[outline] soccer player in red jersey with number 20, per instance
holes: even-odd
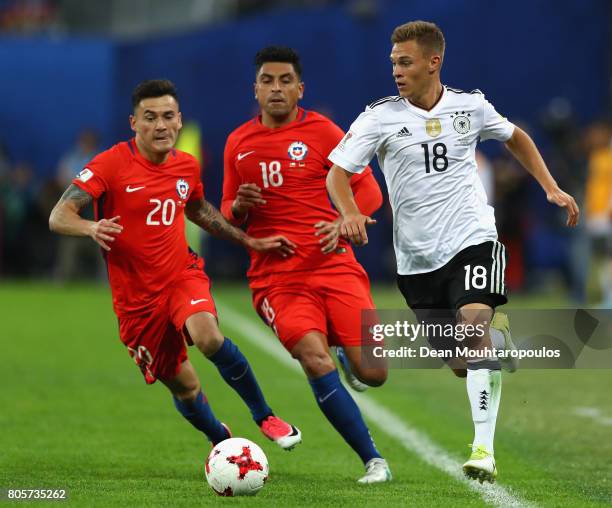
[[[269,47],[257,53],[255,95],[261,109],[261,115],[245,123],[230,134],[226,143],[224,165],[224,190],[221,211],[234,224],[246,223],[249,235],[283,235],[296,245],[291,254],[284,258],[275,252],[250,250],[251,264],[248,274],[255,310],[274,331],[285,347],[302,364],[320,408],[330,422],[364,462],[367,473],[358,481],[365,484],[391,480],[389,467],[376,448],[358,407],[340,380],[328,345],[338,346],[337,353],[350,385],[356,389],[384,384],[387,374],[386,368],[366,369],[361,364],[361,310],[374,308],[367,275],[356,259],[348,242],[339,237],[339,215],[331,206],[325,186],[327,172],[331,165],[326,156],[343,137],[343,131],[324,116],[298,107],[304,89],[298,55],[291,48]],[[369,170],[352,181],[355,197],[370,214],[380,207],[382,200],[380,188]]]
[[[173,148],[182,123],[175,86],[167,80],[149,80],[138,85],[132,96],[134,110],[129,122],[136,136],[129,141],[120,143],[96,156],[73,181],[53,210],[49,220],[50,228],[57,233],[76,236],[89,236],[102,247],[108,269],[114,309],[119,319],[119,335],[150,385],[158,379],[171,390],[177,410],[214,444],[231,436],[230,430],[215,417],[202,391],[198,377],[187,355],[185,342],[195,345],[217,368],[224,379],[243,399],[264,435],[286,450],[293,447],[302,440],[299,430],[275,416],[266,402],[248,362],[236,345],[222,335],[218,328],[216,308],[210,292],[210,282],[203,270],[204,261],[188,248],[184,232],[184,216],[214,235],[244,245],[256,251],[275,252],[282,257],[290,254],[292,244],[281,236],[255,239],[229,224],[215,208],[205,200],[199,165],[193,157]],[[81,219],[78,211],[95,199],[96,222]]]

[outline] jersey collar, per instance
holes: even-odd
[[[285,125],[277,129],[272,129],[266,126],[262,122],[262,115],[260,114],[254,118],[254,122],[262,128],[268,130],[278,131],[284,129],[289,128],[297,123],[303,122],[307,118],[308,112],[302,108],[298,106],[298,112],[296,118],[292,121]]]
[[[148,166],[154,168],[161,168],[170,162],[171,158],[176,158],[176,149],[172,148],[168,157],[164,163],[160,164],[156,164],[150,161],[143,156],[139,151],[135,141],[135,136],[128,141],[128,147],[135,158],[143,163]]]
[[[433,115],[444,101],[447,94],[446,85],[442,85],[442,90],[438,99],[434,105],[428,110],[414,104],[407,98],[403,98],[404,102],[409,108],[418,113],[424,116],[428,116]]]

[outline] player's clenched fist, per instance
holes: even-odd
[[[550,202],[567,209],[567,220],[566,225],[570,227],[574,227],[577,225],[579,217],[579,209],[573,197],[567,193],[558,188],[557,188],[552,191],[547,193],[547,200]]]
[[[249,183],[238,186],[236,197],[232,205],[232,212],[234,216],[239,219],[243,218],[249,211],[252,208],[259,205],[265,205],[266,203],[262,196],[261,189],[256,184]]]
[[[257,238],[249,237],[247,241],[247,247],[256,251],[260,252],[275,251],[284,257],[294,254],[296,246],[297,245],[281,235],[272,236],[263,238]]]
[[[368,239],[366,231],[366,226],[376,224],[376,220],[361,214],[352,214],[344,216],[340,230],[340,234],[356,245],[362,246],[368,244]]]
[[[111,249],[107,242],[114,242],[116,238],[112,235],[116,235],[121,233],[123,229],[122,225],[118,223],[120,216],[116,216],[110,219],[101,219],[100,221],[92,223],[90,234],[91,238],[103,248],[107,251],[110,251]]]

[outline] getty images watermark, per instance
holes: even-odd
[[[464,368],[467,361],[512,357],[520,361],[520,368],[612,368],[612,309],[560,309],[548,310],[526,309],[503,309],[509,319],[514,348],[507,347],[503,334],[495,332],[492,338],[489,330],[491,317],[487,311],[475,310],[462,314],[446,309],[420,309],[414,313],[409,310],[362,310],[362,355],[366,366],[375,367],[385,365],[391,368],[439,368],[445,363],[454,368]]]
[[[484,340],[488,332],[488,320],[477,324],[467,324],[463,323],[451,324],[434,323],[422,321],[418,323],[412,323],[404,320],[385,324],[379,323],[371,326],[371,337],[374,342],[379,342],[379,346],[373,346],[371,353],[375,358],[415,358],[419,357],[448,358],[462,357],[468,359],[482,359],[512,357],[520,359],[527,357],[550,357],[559,358],[561,353],[558,349],[522,350],[495,348],[493,344],[489,347],[485,345],[478,347],[470,342],[478,339]],[[417,347],[404,345],[397,348],[384,348],[385,339],[399,338],[414,344],[419,337],[436,337],[451,340],[450,347],[439,349],[434,348],[430,345]]]

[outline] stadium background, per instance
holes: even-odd
[[[219,205],[224,141],[230,131],[256,113],[252,91],[254,53],[265,44],[293,45],[302,55],[306,88],[304,106],[326,113],[344,129],[374,99],[396,93],[388,60],[390,31],[401,22],[421,18],[439,23],[449,43],[442,75],[444,83],[467,90],[481,88],[499,111],[531,132],[561,187],[575,195],[584,212],[579,229],[565,229],[565,213],[547,204],[541,191],[496,142],[480,144],[479,168],[496,213],[499,230],[512,255],[506,280],[511,289],[509,307],[537,309],[583,304],[610,307],[609,210],[612,182],[610,135],[612,42],[612,3],[606,0],[517,0],[510,2],[479,0],[318,0],[304,1],[244,0],[0,0],[0,433],[0,505],[8,488],[68,488],[70,506],[191,506],[220,504],[201,477],[208,444],[176,414],[166,390],[159,386],[148,388],[120,342],[99,252],[91,240],[52,236],[47,227],[48,213],[71,179],[94,153],[129,137],[130,90],[141,80],[154,77],[172,78],[179,88],[184,119],[189,121],[180,145],[202,154],[207,198]],[[612,382],[610,369],[524,370],[504,377],[504,393],[497,425],[495,453],[500,473],[497,485],[485,488],[462,479],[460,471],[473,435],[464,384],[445,370],[393,369],[385,386],[357,399],[378,446],[390,461],[395,481],[366,489],[355,488],[363,467],[323,417],[299,368],[253,311],[244,275],[247,259],[242,249],[188,231],[193,243],[202,243],[219,310],[221,329],[243,349],[276,413],[300,425],[305,443],[289,455],[263,439],[237,396],[227,389],[210,363],[190,348],[190,355],[216,414],[238,434],[262,445],[271,463],[271,479],[258,498],[232,501],[252,506],[414,506],[566,506],[612,506],[611,464]],[[374,302],[382,309],[404,308],[402,297],[393,285],[394,266],[389,207],[377,213],[378,224],[369,230],[370,245],[356,251],[372,277]],[[591,349],[601,360],[610,357]]]
[[[585,192],[591,171],[599,196],[610,192],[610,167],[598,172],[589,167],[591,156],[609,131],[592,123],[610,118],[611,4],[604,0],[569,1],[518,0],[510,7],[504,2],[358,0],[301,2],[180,0],[169,6],[155,0],[90,2],[29,0],[1,0],[0,5],[0,63],[2,68],[0,122],[0,211],[2,215],[0,273],[2,277],[39,277],[63,280],[95,273],[95,264],[84,255],[69,254],[89,247],[67,247],[47,231],[46,217],[57,197],[91,154],[129,137],[130,92],[141,79],[166,76],[178,85],[184,119],[192,124],[190,147],[201,147],[207,197],[219,206],[222,177],[222,154],[226,135],[256,112],[252,91],[254,52],[267,44],[284,44],[296,48],[303,58],[306,92],[303,106],[324,112],[345,130],[365,105],[377,98],[396,93],[388,61],[390,31],[402,21],[423,18],[437,21],[448,39],[442,82],[465,90],[482,89],[498,110],[533,134],[561,187],[575,195],[584,212]],[[583,225],[573,233],[563,228],[563,213],[547,204],[541,190],[510,160],[500,144],[483,143],[481,165],[503,240],[508,244],[510,255],[508,282],[513,291],[564,291],[580,302],[605,300],[601,255],[589,266],[594,236]],[[392,280],[394,270],[389,207],[377,213],[380,224],[372,230],[372,246],[358,252],[374,282]],[[213,239],[204,239],[203,247],[211,276],[239,279],[248,263],[241,249]],[[96,135],[87,149],[78,150],[77,139],[88,129]]]

